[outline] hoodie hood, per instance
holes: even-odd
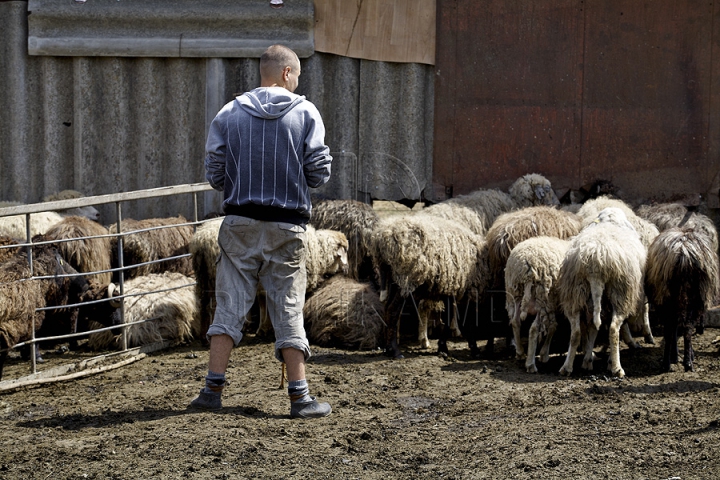
[[[259,87],[238,97],[236,99],[247,112],[256,117],[267,119],[275,119],[281,117],[305,100],[305,97],[297,95],[281,87]]]

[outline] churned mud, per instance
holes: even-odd
[[[16,479],[263,478],[362,478],[373,479],[410,478],[545,478],[720,479],[720,358],[717,329],[709,329],[696,338],[696,372],[660,373],[661,336],[657,345],[620,352],[626,379],[609,378],[603,370],[607,356],[600,352],[595,372],[582,372],[579,358],[572,378],[557,375],[564,357],[555,356],[535,374],[525,373],[523,366],[501,343],[494,359],[471,359],[465,342],[451,342],[448,358],[413,346],[412,339],[403,341],[404,360],[392,360],[377,351],[356,351],[316,348],[307,369],[311,393],[332,404],[334,411],[330,417],[313,421],[291,420],[286,392],[280,387],[280,365],[272,358],[272,344],[249,337],[233,353],[222,411],[214,413],[187,411],[186,406],[202,385],[209,353],[200,343],[159,351],[127,366],[85,378],[0,393],[0,478]],[[6,366],[6,379],[25,375],[28,365],[15,355]],[[74,354],[46,352],[47,365],[72,360]]]

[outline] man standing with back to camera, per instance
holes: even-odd
[[[329,181],[332,158],[324,142],[325,128],[317,108],[303,96],[294,94],[301,71],[299,59],[293,50],[281,45],[272,45],[262,55],[260,61],[261,86],[238,97],[223,107],[213,120],[207,138],[205,163],[206,177],[212,187],[224,192],[223,209],[225,215],[218,238],[221,253],[216,275],[216,313],[207,333],[210,344],[209,363],[205,386],[191,403],[190,407],[213,410],[222,408],[221,396],[225,383],[225,373],[233,347],[239,344],[246,315],[254,302],[259,281],[267,292],[267,310],[275,332],[275,357],[286,364],[291,417],[310,418],[324,417],[331,413],[331,406],[310,396],[305,374],[305,362],[311,355],[302,316],[306,286],[305,253],[305,228],[311,213],[309,187],[318,187]]]

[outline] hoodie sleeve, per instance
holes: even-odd
[[[204,163],[206,172],[205,176],[211,186],[216,190],[223,191],[225,179],[225,168],[227,147],[226,142],[227,134],[226,130],[227,126],[226,111],[224,108],[214,119],[210,126],[206,143],[206,154]]]
[[[305,139],[305,152],[303,161],[305,178],[309,187],[315,188],[327,183],[331,174],[331,163],[333,159],[329,152],[329,147],[324,143],[325,129],[322,119],[318,111],[314,105],[310,104],[309,109],[309,118],[307,132]]]

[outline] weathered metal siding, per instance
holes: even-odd
[[[0,199],[34,203],[59,190],[73,188],[91,196],[204,181],[203,159],[206,128],[216,112],[235,95],[259,85],[258,60],[254,58],[58,57],[27,55],[27,2],[0,2],[0,92],[0,195]],[[302,59],[302,73],[297,91],[317,105],[326,123],[326,140],[335,159],[331,181],[318,192],[336,198],[399,200],[403,198],[419,199],[431,182],[434,81],[434,68],[427,65],[378,62],[317,53]],[[188,198],[159,202],[140,201],[124,206],[123,216],[137,218],[189,214],[193,210]],[[218,196],[209,192],[201,206],[201,213],[216,210]],[[101,206],[103,216],[111,221],[115,214],[111,206]]]
[[[612,180],[631,200],[645,200],[700,193],[717,207],[718,171],[718,54],[718,5],[694,0],[659,0],[638,3],[631,0],[551,0],[532,2],[497,0],[479,3],[466,0],[438,0],[438,44],[437,55],[434,190],[438,197],[461,194],[480,187],[506,187],[517,177],[532,170],[547,175],[559,190],[574,189],[598,179]]]

